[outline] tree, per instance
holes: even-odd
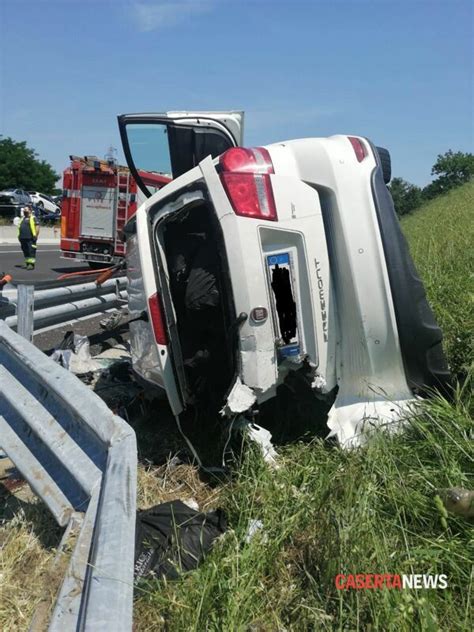
[[[55,185],[59,175],[55,173],[51,165],[44,160],[40,160],[37,153],[32,149],[28,147],[25,141],[18,142],[9,137],[5,138],[0,137],[0,191],[9,188],[20,188],[26,190],[39,191],[48,194],[52,194],[55,189]]]
[[[393,178],[389,186],[397,215],[402,216],[409,213],[420,205],[422,200],[422,193],[421,188],[404,180],[401,178]]]
[[[423,197],[430,199],[448,191],[467,182],[474,177],[474,153],[453,152],[450,148],[445,154],[439,154],[436,162],[432,168],[431,174],[439,176],[423,190]]]

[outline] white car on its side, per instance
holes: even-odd
[[[46,210],[53,213],[60,213],[60,207],[55,203],[51,197],[45,194],[39,192],[31,191],[30,190],[29,194],[33,204]]]
[[[331,406],[327,421],[328,431],[346,445],[358,444],[368,426],[396,425],[410,412],[418,394],[446,385],[449,375],[441,344],[442,333],[437,326],[399,226],[386,184],[390,179],[390,156],[364,137],[341,135],[293,140],[252,148],[241,148],[243,123],[242,112],[175,112],[163,114],[133,114],[118,117],[127,162],[143,193],[149,197],[126,226],[129,298],[132,357],[135,369],[144,379],[164,389],[175,416],[199,406],[233,416],[248,412],[273,396],[290,371],[305,367],[311,374],[314,391]],[[175,179],[156,192],[150,190],[137,171],[141,170],[172,174]]]

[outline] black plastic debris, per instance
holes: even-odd
[[[189,571],[197,568],[208,552],[216,538],[223,534],[227,527],[225,516],[221,510],[205,513],[199,512],[189,507],[180,500],[174,500],[137,513],[134,577],[136,582],[141,579],[153,577],[172,579],[177,579],[181,572]]]

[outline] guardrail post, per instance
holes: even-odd
[[[34,321],[34,285],[18,285],[17,322],[17,330],[18,334],[25,338],[31,343],[33,339]]]

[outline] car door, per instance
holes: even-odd
[[[238,146],[242,144],[244,113],[239,111],[202,111],[198,112],[184,111],[176,111],[156,114],[128,114],[119,116],[118,120],[123,149],[127,163],[141,191],[149,197],[168,182],[188,171],[209,155],[216,157],[231,147]]]
[[[146,197],[150,197],[173,179],[187,172],[208,156],[216,157],[228,149],[240,145],[243,137],[243,112],[179,112],[120,115],[118,119],[123,148],[127,163],[139,187]],[[133,341],[142,341],[144,351],[142,361],[147,365],[141,375],[164,388],[174,414],[179,414],[183,409],[183,401],[175,370],[172,340],[158,344],[149,324],[139,320],[144,306],[129,314],[138,320],[131,325],[132,358],[140,345],[135,349]],[[141,285],[139,303],[147,305],[161,292],[159,279],[148,264],[153,258],[149,239],[140,239],[140,256],[136,247],[137,237],[130,239],[130,254],[127,250],[129,282],[134,285],[134,275],[139,277]],[[153,315],[149,308],[151,322]]]

